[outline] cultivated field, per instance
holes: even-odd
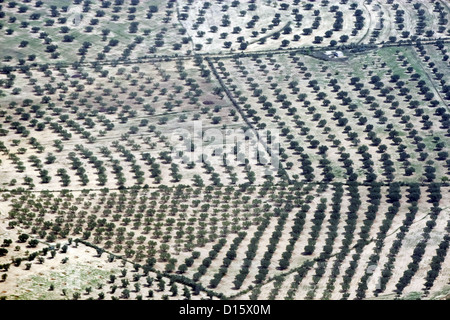
[[[215,1],[180,0],[142,1],[29,1],[0,2],[0,209],[0,298],[9,300],[62,299],[259,299],[316,300],[359,299],[448,299],[450,284],[449,232],[450,228],[450,161],[449,154],[450,116],[449,4],[444,1],[363,0],[337,1]]]

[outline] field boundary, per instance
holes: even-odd
[[[431,45],[439,42],[450,43],[450,37],[444,37],[442,38],[407,40],[402,40],[395,42],[385,42],[370,44],[360,44],[354,43],[346,45],[336,46],[308,46],[282,49],[282,48],[266,50],[260,50],[223,53],[196,53],[188,55],[181,55],[177,54],[171,55],[165,55],[143,56],[132,59],[119,59],[95,61],[87,61],[81,62],[77,61],[69,62],[41,63],[32,63],[29,65],[19,65],[9,66],[0,64],[0,73],[5,72],[1,68],[8,68],[10,72],[20,70],[24,67],[28,67],[34,69],[43,66],[62,68],[70,66],[88,66],[95,67],[99,65],[127,65],[147,63],[165,62],[181,60],[190,60],[200,56],[205,58],[228,59],[238,57],[245,57],[257,55],[282,54],[292,53],[293,52],[308,55],[314,51],[345,50],[353,50],[356,52],[363,50],[387,47],[415,46],[419,44],[426,45]]]

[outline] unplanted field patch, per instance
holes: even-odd
[[[18,281],[17,288],[14,292],[8,296],[8,299],[25,300],[49,300],[70,299],[74,292],[83,292],[88,287],[94,287],[106,280],[112,272],[107,270],[103,270],[95,266],[83,263],[69,263],[67,264],[58,266],[55,271],[53,268],[41,271],[37,274],[28,276]],[[53,290],[49,289],[51,285],[55,286]],[[62,291],[64,289],[67,291],[65,296]]]

